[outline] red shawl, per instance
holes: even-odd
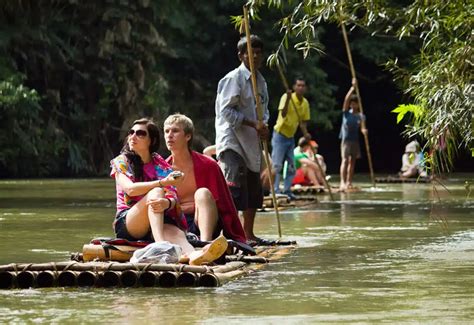
[[[202,187],[209,189],[215,199],[219,217],[222,222],[224,237],[245,243],[246,239],[242,226],[229,189],[223,174],[218,164],[212,159],[195,151],[191,151],[194,168],[194,172],[197,189]],[[172,157],[171,155],[167,160],[168,163],[173,164]]]

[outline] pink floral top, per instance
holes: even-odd
[[[173,171],[170,165],[157,153],[152,153],[152,161],[143,165],[143,182],[158,180],[165,178]],[[186,230],[187,228],[186,220],[178,202],[177,192],[175,186],[166,186],[162,188],[165,192],[165,197],[170,199],[173,198],[176,202],[175,208],[166,211],[166,215],[173,218],[181,229]],[[136,182],[134,177],[132,168],[125,155],[122,154],[111,160],[111,171],[110,176],[115,178],[116,173],[121,173],[128,177],[132,182]],[[134,196],[130,196],[124,192],[116,181],[117,213],[123,210],[131,208],[140,200],[144,197],[144,195]]]

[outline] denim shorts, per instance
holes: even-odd
[[[115,219],[114,224],[114,230],[116,238],[127,239],[125,240],[134,241],[140,240],[147,241],[154,241],[153,235],[150,228],[149,232],[142,238],[136,238],[129,234],[126,225],[126,218],[127,214],[130,209],[125,209],[118,212]],[[174,219],[165,214],[164,219],[164,224],[170,224],[175,225],[177,228],[178,226]]]
[[[198,226],[194,221],[195,218],[194,214],[185,214],[187,224],[188,228],[187,231],[188,233],[192,233],[200,237],[200,231]],[[217,224],[215,229],[213,233],[213,239],[217,238],[222,230],[222,223],[220,218],[218,216]]]

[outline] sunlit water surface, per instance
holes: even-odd
[[[104,289],[64,288],[0,290],[0,323],[140,323],[180,323],[187,322],[206,323],[225,322],[230,324],[243,322],[300,324],[325,322],[348,323],[408,322],[413,323],[471,323],[474,317],[474,203],[464,187],[464,180],[473,181],[472,175],[457,175],[444,182],[450,193],[438,186],[441,202],[431,208],[432,184],[385,184],[372,189],[368,183],[359,183],[363,191],[359,193],[336,194],[334,203],[325,196],[319,196],[320,204],[305,208],[281,211],[281,219],[284,238],[297,240],[299,246],[294,252],[253,274],[217,288],[126,288]],[[0,181],[0,264],[23,262],[31,263],[68,260],[71,252],[80,251],[84,243],[97,236],[112,236],[111,224],[114,213],[114,183],[107,179],[64,180]],[[256,223],[257,232],[267,238],[276,238],[277,228],[274,213],[259,213]]]

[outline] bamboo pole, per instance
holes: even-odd
[[[262,123],[263,117],[263,111],[258,90],[257,82],[256,73],[254,65],[254,59],[253,50],[251,42],[249,22],[248,14],[248,10],[247,6],[243,6],[244,24],[247,43],[247,54],[249,57],[249,62],[251,74],[251,78],[254,96],[255,96],[258,121]],[[280,218],[278,209],[278,205],[273,184],[274,184],[272,175],[268,148],[268,144],[266,140],[261,140],[263,145],[264,153],[264,157],[266,165],[269,170],[268,174],[273,202],[278,226],[278,234],[281,239],[282,236]]]
[[[344,21],[341,22],[341,27],[348,59],[350,67],[351,73],[353,79],[357,80],[350,47]],[[373,187],[376,187],[374,172],[372,162],[372,160],[369,143],[368,136],[365,132],[364,135],[364,140],[367,153],[369,168]],[[363,114],[363,107],[358,84],[356,81],[355,89],[358,100],[361,113]],[[366,128],[365,125],[365,118],[362,121],[362,128]]]
[[[329,183],[326,178],[326,174],[322,168],[316,156],[316,152],[315,152],[313,147],[311,146],[312,151],[314,156],[315,156],[315,161],[317,165],[323,176],[323,181],[329,193],[332,202],[333,201],[334,201],[333,193],[332,192]],[[286,90],[290,90],[289,85],[285,76],[279,63],[277,61],[277,67],[279,72],[280,78],[282,82],[284,87]],[[290,95],[290,99],[292,103],[296,113],[298,116],[298,120],[300,120],[298,112],[296,110],[296,105],[294,102],[292,97]]]

